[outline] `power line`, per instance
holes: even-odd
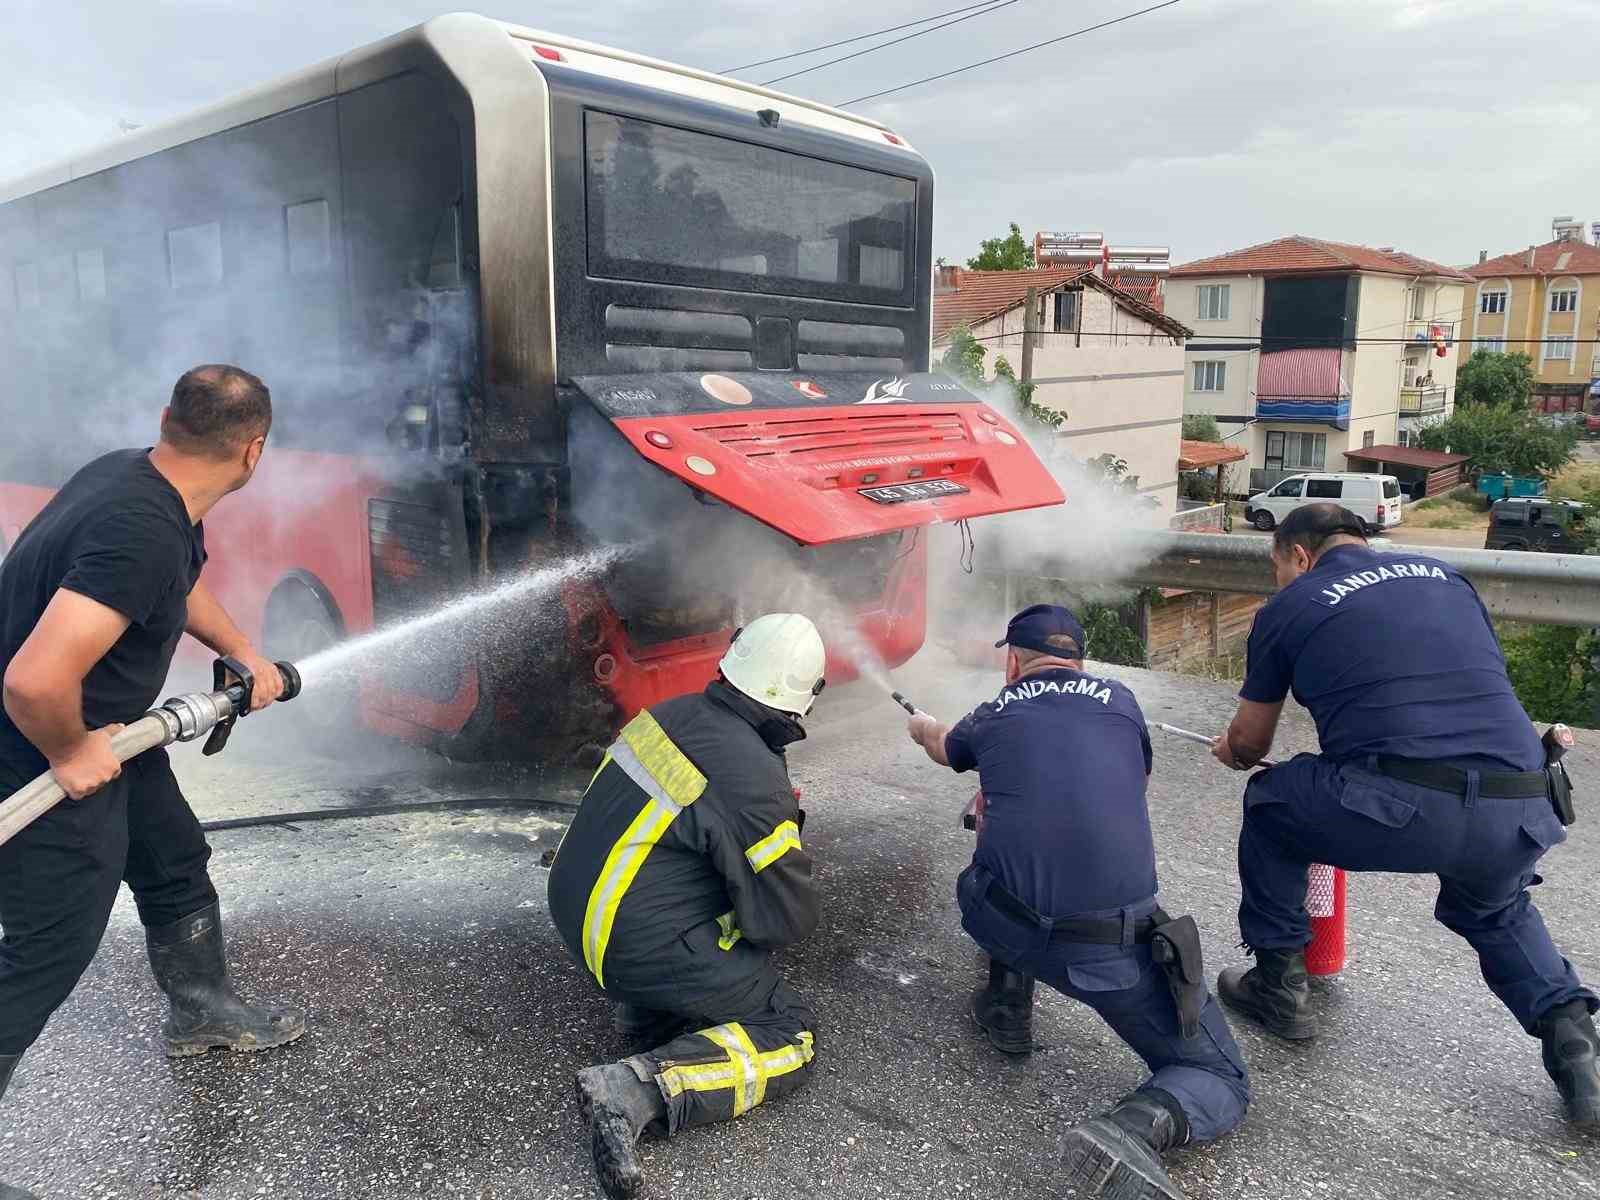
[[[988,5],[980,9],[930,27],[830,60],[826,61],[762,82],[762,87],[787,80],[866,55],[991,13],[1014,4],[1019,0],[991,0]]]
[[[721,70],[719,74],[731,74],[853,43],[858,41],[891,33],[991,5],[996,0],[981,0],[981,2],[945,11],[899,25],[789,53],[732,68]]]
[[[1363,344],[1384,344],[1433,347],[1433,341],[1410,338],[1385,338],[1358,336],[1351,338],[1332,337],[1320,342],[1309,342],[1307,338],[1284,335],[1274,336],[1226,334],[1195,334],[1189,340],[1206,344],[1222,341],[1250,343],[1238,348],[1244,351],[1266,346],[1270,343],[1293,343],[1295,348],[1328,349]],[[1506,339],[1502,338],[1461,338],[1448,341],[1447,345],[1470,346],[1483,339],[1506,345],[1600,345],[1600,338],[1580,339],[1556,335],[1543,338]],[[1111,337],[1148,337],[1145,332],[1046,330],[1035,330],[1035,336]],[[1000,333],[973,337],[973,341],[989,341],[1023,337],[1022,329]]]
[[[1020,48],[1016,50],[923,78],[888,89],[839,103],[836,107],[847,107],[893,94],[1008,59],[1127,21],[1177,4],[1181,0],[1164,0],[1164,2],[1063,35]]]

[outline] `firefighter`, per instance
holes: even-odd
[[[1155,857],[1145,792],[1153,755],[1138,701],[1123,684],[1083,671],[1084,629],[1068,609],[1041,603],[1016,614],[996,647],[1007,647],[1005,689],[950,728],[919,712],[909,720],[909,735],[936,762],[960,772],[978,769],[984,804],[976,851],[956,887],[964,928],[991,957],[991,985],[974,994],[973,1013],[989,1035],[1029,1044],[1033,978],[1093,1008],[1154,1073],[1146,1083],[1107,1112],[1069,1131],[1064,1147],[1068,1179],[1086,1196],[1114,1196],[1122,1200],[1182,1199],[1161,1163],[1167,1150],[1219,1137],[1240,1125],[1251,1097],[1246,1069],[1225,1018],[1204,985],[1198,930],[1192,917],[1170,918],[1158,905]]]
[[[1360,518],[1341,506],[1325,503],[1297,508],[1276,529],[1271,554],[1280,589],[1255,615],[1238,711],[1213,751],[1230,768],[1248,769],[1268,755],[1286,696],[1291,691],[1316,722],[1321,751],[1254,774],[1246,787],[1238,856],[1242,887],[1240,929],[1256,965],[1223,971],[1217,987],[1224,1001],[1281,1037],[1302,1041],[1318,1033],[1317,1017],[1311,1012],[1304,950],[1311,937],[1305,904],[1309,863],[1322,862],[1350,870],[1437,874],[1441,885],[1434,916],[1475,948],[1485,981],[1528,1033],[1542,1040],[1544,1063],[1577,1126],[1600,1129],[1599,1042],[1591,1015],[1600,1004],[1555,946],[1526,888],[1541,881],[1533,869],[1547,849],[1565,840],[1564,823],[1570,823],[1570,785],[1560,764],[1551,762],[1513,691],[1489,616],[1470,583],[1449,565],[1416,553],[1380,553],[1368,547]]]
[[[69,798],[35,820],[0,849],[0,1094],[21,1057],[72,990],[98,947],[121,883],[129,884],[144,927],[150,965],[171,1006],[163,1031],[168,1055],[185,1056],[216,1047],[253,1050],[284,1044],[304,1032],[304,1015],[283,1007],[250,1005],[239,999],[228,978],[217,895],[206,868],[211,849],[160,748],[118,764],[110,736],[153,704],[184,632],[218,653],[239,658],[255,675],[253,708],[265,707],[283,691],[280,673],[254,649],[199,578],[206,559],[202,519],[222,498],[248,482],[262,454],[271,419],[270,395],[261,380],[232,366],[195,368],[179,380],[161,420],[160,440],[154,448],[121,450],[94,460],[65,483],[19,536],[0,566],[0,670],[3,674],[3,710],[0,714],[0,798],[49,769]]]
[[[592,1160],[603,1190],[612,1198],[635,1196],[644,1181],[635,1143],[647,1126],[670,1135],[691,1126],[734,1118],[804,1082],[815,1051],[813,1014],[772,965],[772,952],[810,935],[819,915],[810,862],[799,837],[804,819],[788,777],[784,748],[806,736],[801,723],[823,686],[824,647],[815,626],[801,614],[768,614],[737,633],[720,664],[720,676],[702,692],[674,698],[634,717],[611,746],[584,796],[552,866],[547,890],[552,918],[570,952],[616,1005],[616,1026],[638,1054],[579,1072],[576,1091],[590,1129]]]

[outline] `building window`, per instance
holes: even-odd
[[[1222,361],[1198,361],[1193,364],[1193,392],[1220,392],[1226,389],[1226,363]]]
[[[1424,288],[1416,287],[1410,290],[1410,315],[1412,320],[1425,320],[1425,312],[1426,294]]]
[[[1485,315],[1504,314],[1507,307],[1508,294],[1506,290],[1499,289],[1483,291],[1479,296],[1480,313]]]
[[[106,299],[106,278],[103,252],[99,249],[79,250],[75,256],[78,291],[80,302],[87,303],[97,302]]]
[[[1363,448],[1368,448],[1374,445],[1375,439],[1375,431],[1371,430],[1366,430],[1363,434],[1363,439],[1362,444]]]
[[[1228,320],[1229,314],[1231,285],[1202,285],[1197,288],[1198,311],[1196,316],[1201,320]]]
[[[1578,294],[1577,289],[1563,289],[1550,292],[1550,313],[1567,313],[1576,311]]]
[[[291,275],[298,276],[312,274],[327,268],[332,260],[330,208],[326,200],[318,199],[285,207],[285,219],[288,268]]]
[[[170,230],[167,234],[170,282],[173,289],[178,290],[218,283],[223,279],[223,260],[221,243],[220,224],[213,222]]]
[[[1057,292],[1055,296],[1055,307],[1053,328],[1055,332],[1070,332],[1076,330],[1078,292]]]
[[[1267,431],[1265,467],[1268,469],[1289,470],[1320,470],[1324,467],[1326,448],[1326,435],[1300,432]]]
[[[1401,429],[1397,435],[1397,444],[1403,448],[1408,448],[1411,444],[1411,434],[1409,430]]]
[[[1564,361],[1571,362],[1574,356],[1574,338],[1570,336],[1551,336],[1545,341],[1544,356],[1545,360]]]
[[[1479,338],[1474,340],[1474,348],[1476,352],[1491,353],[1503,353],[1505,349],[1505,338]]]

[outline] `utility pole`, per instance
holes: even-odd
[[[1026,384],[1033,379],[1033,361],[1034,345],[1039,326],[1038,297],[1037,287],[1029,287],[1026,294],[1023,344],[1022,348],[1020,382]]]

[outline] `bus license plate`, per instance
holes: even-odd
[[[890,504],[933,499],[945,496],[969,493],[968,487],[946,480],[937,479],[859,489],[859,494],[874,502],[881,504]]]

